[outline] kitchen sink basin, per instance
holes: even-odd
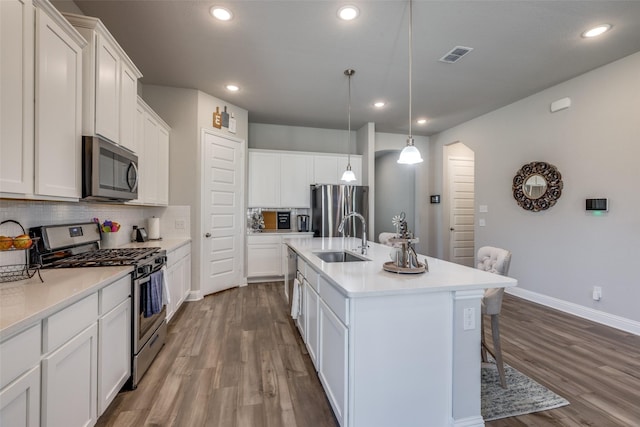
[[[363,258],[349,252],[343,251],[333,251],[331,252],[314,252],[312,253],[321,259],[326,262],[332,263],[339,262],[358,262],[369,261],[369,259]]]

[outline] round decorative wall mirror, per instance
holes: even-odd
[[[532,162],[522,166],[517,172],[514,178],[512,187],[513,195],[519,206],[527,210],[530,210],[535,212],[548,209],[555,204],[561,195],[563,184],[560,173],[555,166],[545,162]]]

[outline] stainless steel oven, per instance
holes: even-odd
[[[133,275],[133,290],[132,295],[133,313],[132,346],[133,350],[132,363],[132,380],[131,387],[136,388],[138,383],[153,361],[164,344],[166,339],[167,328],[166,321],[166,306],[162,305],[161,311],[151,315],[145,308],[145,300],[144,296],[150,286],[153,274],[162,270],[166,263],[166,251],[159,251],[149,262],[137,266]]]

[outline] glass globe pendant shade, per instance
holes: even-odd
[[[407,142],[407,146],[405,146],[401,152],[397,163],[402,164],[414,164],[423,162],[423,160],[418,149],[414,145],[413,138],[408,138]]]
[[[347,182],[351,182],[356,181],[356,177],[354,173],[351,169],[351,165],[349,164],[343,174],[341,178],[342,181]]]

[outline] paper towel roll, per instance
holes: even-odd
[[[148,218],[147,223],[148,238],[152,240],[158,240],[160,237],[160,223],[159,218],[153,217],[152,218]]]

